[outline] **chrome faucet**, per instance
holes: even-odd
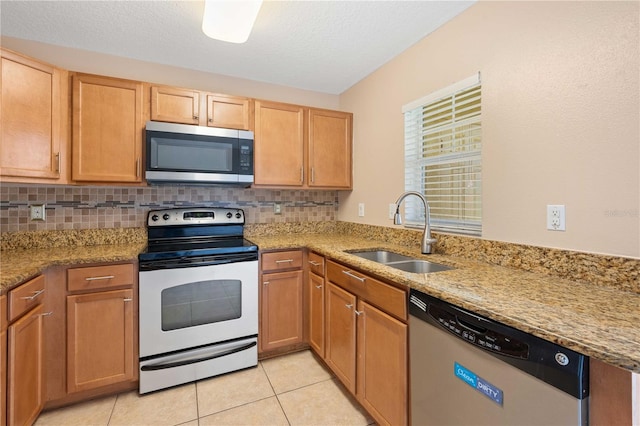
[[[396,211],[394,217],[394,225],[402,225],[402,219],[400,213],[400,207],[403,200],[410,195],[414,195],[420,198],[424,204],[425,212],[425,224],[421,247],[421,252],[424,254],[431,254],[432,250],[432,246],[437,240],[431,236],[430,221],[430,207],[424,195],[415,191],[407,191],[400,196],[396,202]]]

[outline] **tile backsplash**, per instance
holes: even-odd
[[[311,222],[332,221],[336,219],[338,204],[337,191],[320,191],[228,188],[222,187],[157,186],[147,187],[111,187],[39,186],[4,184],[0,187],[0,232],[79,229],[144,227],[148,210],[196,206],[242,208],[245,212],[247,224],[290,222]],[[30,221],[29,206],[33,204],[45,204],[45,221]],[[273,206],[276,202],[282,205],[281,214],[275,215]]]

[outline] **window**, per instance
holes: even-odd
[[[482,208],[481,161],[481,86],[479,74],[403,106],[405,125],[405,190],[423,193],[430,205],[432,230],[477,235],[481,235]],[[417,197],[406,198],[405,213],[405,222],[410,225],[423,225],[425,218],[424,208]]]

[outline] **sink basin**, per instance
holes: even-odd
[[[376,251],[363,251],[349,252],[349,253],[362,258],[380,263],[386,264],[393,262],[413,260],[411,257],[402,255],[396,253],[383,250],[378,250]]]
[[[374,251],[359,251],[349,252],[350,254],[404,271],[414,273],[429,273],[449,270],[453,268],[444,265],[423,260],[416,259],[409,256],[402,255],[384,250],[376,250]]]
[[[452,269],[451,267],[444,265],[427,261],[421,260],[408,260],[406,261],[394,262],[385,264],[388,266],[408,272],[415,273],[430,273],[444,271]]]

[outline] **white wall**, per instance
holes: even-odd
[[[495,2],[481,1],[389,62],[340,96],[340,109],[354,112],[354,191],[340,193],[339,220],[391,226],[387,208],[404,190],[402,105],[479,71],[482,75],[483,105],[483,238],[488,239],[640,258],[640,3],[636,1],[622,2]],[[546,231],[546,204],[566,204],[566,232]],[[365,203],[365,218],[358,217],[359,202]]]

